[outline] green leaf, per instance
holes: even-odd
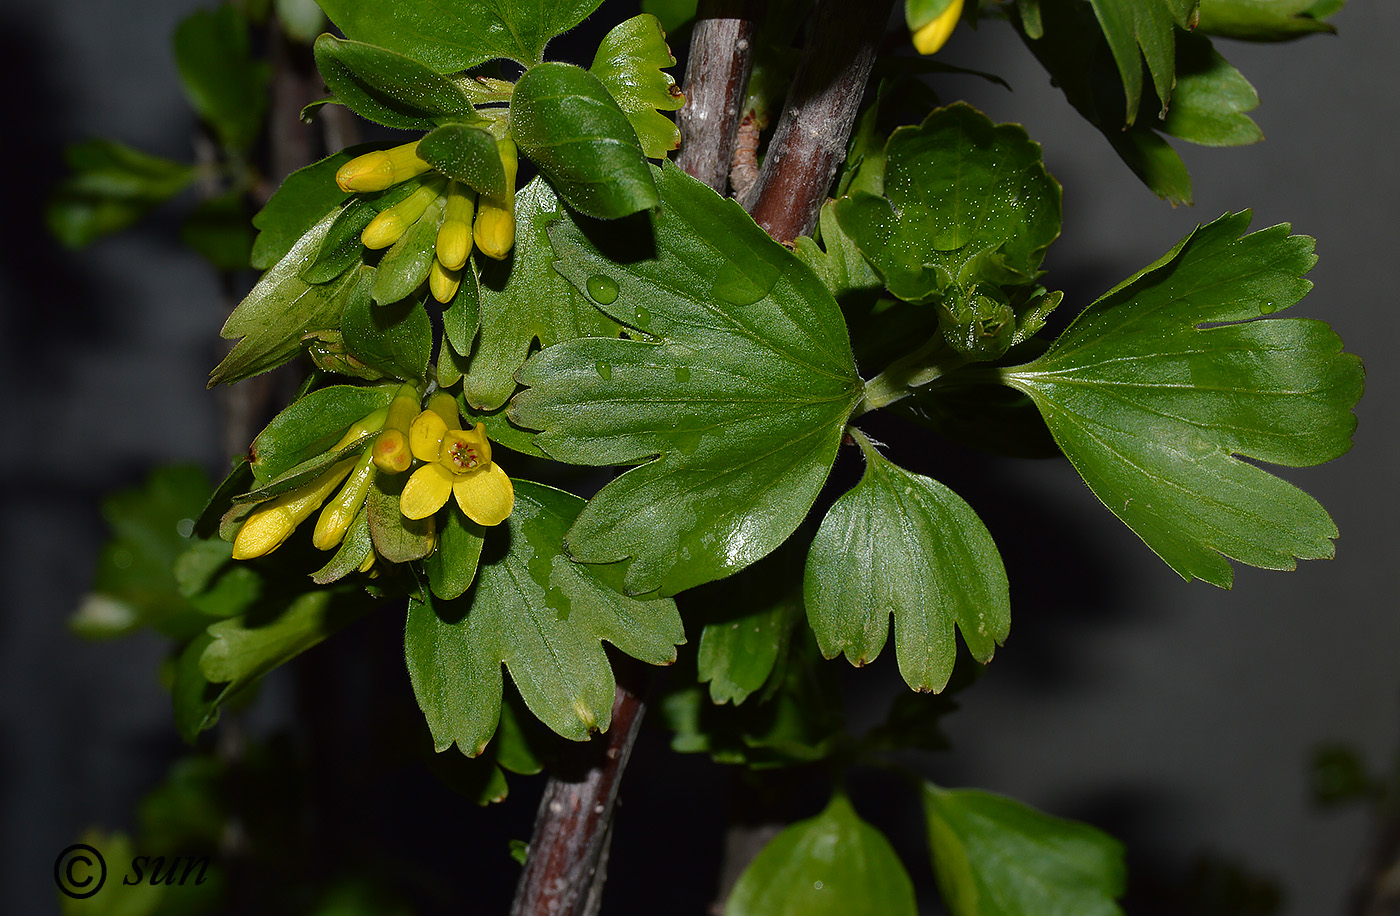
[[[247,151],[260,134],[268,102],[268,88],[271,72],[268,62],[253,58],[250,47],[248,23],[232,5],[226,4],[212,10],[197,11],[180,22],[173,35],[173,50],[183,89],[192,106],[213,129],[224,146],[239,152]]]
[[[356,156],[383,147],[383,143],[349,148],[291,173],[281,184],[260,212],[253,217],[252,223],[260,231],[254,243],[251,259],[252,267],[265,271],[281,261],[299,240],[351,197],[350,193],[342,191],[335,182],[335,175],[341,166]]]
[[[210,492],[210,484],[202,471],[192,466],[162,468],[152,472],[142,487],[113,494],[103,502],[103,514],[113,535],[99,555],[91,592],[86,595],[68,624],[82,638],[95,639],[123,636],[143,626],[151,626],[166,635],[185,638],[202,630],[209,623],[180,592],[171,571],[177,557],[190,545],[194,522]]]
[[[641,464],[610,483],[592,499],[568,535],[569,553],[584,563],[609,563],[630,558],[625,587],[634,595],[661,589],[664,595],[731,574],[772,551],[793,532],[810,508],[833,463],[846,419],[862,393],[839,308],[811,270],[759,228],[741,208],[668,164],[659,173],[663,204],[650,221],[633,220],[629,236],[619,226],[558,221],[550,231],[561,273],[611,315],[649,334],[646,340],[584,339],[562,342],[530,358],[518,376],[530,388],[515,397],[509,416],[525,428],[542,430],[535,443],[556,460],[593,465]]]
[[[362,505],[348,528],[340,545],[331,559],[322,568],[311,574],[312,580],[319,585],[331,584],[359,570],[363,563],[372,556],[373,544],[368,522],[368,509]]]
[[[507,182],[504,167],[495,137],[487,130],[471,124],[452,123],[440,126],[420,140],[416,148],[417,154],[441,172],[466,184],[480,194],[500,200],[508,199],[510,186]]]
[[[394,475],[376,474],[366,496],[367,519],[374,548],[379,556],[391,563],[405,563],[427,557],[434,549],[436,524],[434,516],[416,520],[406,519],[399,510],[402,490],[410,475],[406,473]]]
[[[295,401],[276,416],[254,440],[250,449],[252,474],[258,486],[263,486],[305,461],[330,451],[352,425],[375,411],[389,406],[398,384],[375,385],[335,385],[318,389]]]
[[[801,602],[795,595],[764,601],[752,600],[751,589],[725,589],[724,585],[733,579],[713,585],[705,600],[709,603],[720,602],[702,630],[697,657],[698,681],[709,682],[709,694],[712,702],[741,704],[769,681],[786,649],[794,623],[801,615]],[[750,576],[746,585],[759,586]]]
[[[947,790],[925,783],[923,799],[933,860],[943,898],[952,916],[1022,916],[1027,913],[1070,914],[1077,916],[1121,916],[1122,911],[1113,901],[1124,893],[1126,871],[1121,843],[1088,825],[1051,817],[1011,799],[976,790]]]
[[[1060,187],[1043,168],[1038,147],[1019,125],[995,125],[977,110],[960,103],[933,112],[920,126],[897,129],[887,142],[883,198],[859,191],[837,202],[835,212],[839,226],[883,275],[891,294],[908,301],[924,302],[955,287],[966,291],[979,282],[1022,284],[1032,281],[1047,248],[1060,232]]]
[[[359,193],[352,197],[337,211],[333,222],[318,250],[315,259],[301,271],[301,277],[312,284],[327,283],[344,274],[350,267],[362,263],[366,251],[362,243],[362,233],[376,215],[409,196],[421,186],[421,182],[409,180],[379,193]]]
[[[561,553],[563,534],[584,504],[579,497],[526,481],[515,481],[515,506],[506,526],[489,531],[474,587],[457,600],[411,600],[406,631],[406,654],[413,688],[440,751],[456,743],[469,757],[481,754],[497,727],[503,683],[500,666],[505,664],[531,713],[560,735],[580,742],[609,727],[615,684],[601,640],[648,664],[668,664],[675,660],[675,645],[685,640],[674,602],[663,599],[639,600],[623,596],[615,589],[616,570],[574,564]]]
[[[310,331],[339,326],[346,296],[352,290],[357,275],[353,272],[330,284],[316,285],[308,283],[299,275],[313,259],[336,216],[331,212],[300,238],[280,261],[269,269],[225,322],[220,335],[226,339],[242,338],[211,373],[209,386],[240,381],[288,362],[301,351],[301,337]]]
[[[672,111],[680,109],[686,101],[672,76],[662,71],[676,63],[666,43],[661,24],[655,16],[644,13],[619,24],[606,35],[598,47],[590,72],[597,76],[625,113],[636,132],[645,155],[650,158],[661,159],[680,145],[680,128],[659,110]]]
[[[1181,575],[1228,587],[1233,577],[1226,557],[1263,568],[1292,569],[1296,558],[1330,558],[1337,529],[1323,508],[1308,495],[1241,458],[1288,466],[1318,465],[1347,451],[1356,421],[1350,410],[1361,394],[1363,374],[1358,358],[1341,352],[1341,342],[1325,323],[1303,319],[1256,320],[1291,306],[1312,286],[1301,277],[1314,265],[1313,242],[1281,225],[1246,235],[1250,213],[1229,214],[1194,231],[1168,254],[1087,307],[1039,360],[1001,372],[1001,380],[1032,397],[1059,445],[1099,499]]]
[[[830,757],[846,742],[838,670],[823,659],[808,627],[793,627],[789,639],[782,642],[773,670],[762,689],[739,706],[717,705],[697,683],[668,695],[662,703],[662,713],[673,734],[671,746],[678,753],[708,753],[716,762],[760,769],[807,764]],[[751,569],[763,569],[767,562]]]
[[[187,187],[195,178],[195,170],[189,165],[150,155],[111,140],[94,139],[67,147],[64,158],[73,173],[59,183],[45,209],[45,220],[49,231],[65,245],[76,248],[128,227],[159,205]]]
[[[876,828],[859,818],[844,794],[837,794],[819,816],[790,825],[767,844],[743,872],[725,905],[724,916],[914,916],[917,912],[912,882],[887,838]]]
[[[1249,41],[1286,41],[1319,32],[1336,33],[1336,28],[1324,20],[1343,6],[1342,2],[1325,4],[1312,0],[1200,0],[1198,31],[1207,34]]]
[[[1177,45],[1177,84],[1165,116],[1157,126],[1164,132],[1190,142],[1208,146],[1235,146],[1263,141],[1263,132],[1246,113],[1258,107],[1260,100],[1252,85],[1214,49],[1209,39],[1202,35],[1192,33],[1180,35]]]
[[[844,653],[854,665],[863,665],[877,656],[886,641],[893,615],[897,657],[901,674],[911,688],[921,691],[942,691],[956,662],[955,625],[975,659],[985,664],[1010,631],[1008,582],[1001,558],[985,526],[967,504],[939,482],[904,470],[886,460],[860,431],[852,431],[866,458],[867,468],[859,484],[833,504],[812,543],[804,579],[804,596],[810,625],[826,658]]]
[[[227,684],[219,697],[220,704],[274,669],[314,646],[366,613],[376,605],[364,594],[317,590],[298,595],[268,619],[255,620],[242,616],[217,622],[208,627],[209,644],[199,657],[199,672],[212,684]]]
[[[428,764],[435,774],[456,791],[482,806],[505,801],[510,790],[505,771],[526,775],[538,774],[544,767],[543,754],[550,749],[550,737],[528,715],[516,692],[508,691],[501,706],[500,722],[492,741],[481,755],[469,758],[460,754],[433,753]]]
[[[1154,129],[1160,122],[1151,96],[1146,94],[1130,110],[1149,113],[1131,124],[1123,115],[1125,92],[1108,60],[1111,56],[1104,35],[1088,8],[1061,1],[1041,4],[1040,34],[1034,37],[1027,28],[1023,33],[1029,47],[1046,68],[1055,84],[1061,87],[1068,101],[1105,136],[1116,152],[1154,193],[1173,204],[1191,203],[1192,191],[1187,168],[1173,149]]]
[[[200,657],[214,640],[207,632],[202,632],[181,649],[175,660],[172,676],[171,691],[174,716],[177,730],[186,742],[193,743],[201,732],[217,723],[221,698],[228,691],[209,682],[200,671]]]
[[[314,46],[316,64],[326,84],[340,102],[362,117],[391,128],[411,130],[430,130],[445,119],[471,120],[478,119],[469,97],[457,83],[404,54],[358,41],[347,41],[324,33],[316,39]]]
[[[466,69],[495,58],[509,58],[529,67],[543,59],[544,46],[551,38],[573,28],[601,4],[602,0],[556,0],[546,3],[514,3],[497,0],[398,0],[389,6],[375,0],[318,0],[322,8],[347,37],[387,48],[415,58],[440,72],[447,73]]]
[[[348,297],[342,319],[345,346],[351,355],[366,365],[382,371],[389,377],[406,380],[425,380],[432,348],[432,332],[431,321],[419,297],[405,298],[388,305],[376,305],[371,300],[370,287],[376,277],[374,268],[362,267],[363,279]]]
[[[516,374],[537,342],[542,349],[579,337],[617,337],[621,328],[553,269],[554,254],[546,229],[564,216],[562,204],[547,182],[538,177],[517,192],[515,200],[516,237],[511,256],[502,262],[483,258],[480,267],[479,340],[466,373],[462,392],[468,405],[479,410],[493,410],[502,406],[516,389]],[[462,326],[447,325],[450,342],[460,355],[471,353],[471,310],[466,311]]]
[[[384,255],[371,276],[370,290],[374,303],[381,305],[399,302],[409,297],[426,282],[435,256],[435,240],[445,212],[445,201],[438,197],[403,234]]]
[[[1175,40],[1177,27],[1185,29],[1198,0],[1089,0],[1107,41],[1121,78],[1126,100],[1126,123],[1130,125],[1134,122],[1143,93],[1142,63],[1145,59],[1157,96],[1165,105],[1171,98],[1175,82]]]
[[[657,205],[657,189],[635,130],[618,104],[600,80],[590,72],[563,62],[549,62],[530,69],[518,80],[510,102],[511,135],[567,204],[588,216],[611,220]]]
[[[466,518],[464,514],[455,511],[449,513],[439,534],[436,549],[423,562],[433,595],[441,599],[450,600],[460,597],[474,581],[487,530]]]

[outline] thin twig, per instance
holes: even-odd
[[[893,3],[889,0],[826,0],[817,6],[808,42],[766,154],[757,183],[744,204],[761,227],[777,240],[786,242],[812,231],[846,146]]]
[[[764,0],[702,0],[693,33],[683,89],[688,103],[678,112],[683,145],[675,161],[683,170],[720,193],[725,193],[745,93],[752,67],[754,29],[763,12]]]
[[[540,803],[526,863],[519,880],[511,916],[595,916],[599,910],[618,788],[645,711],[644,695],[651,672],[646,665],[618,656],[614,666],[618,679],[609,733],[585,746],[552,770]]]

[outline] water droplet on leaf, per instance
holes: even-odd
[[[594,301],[602,305],[607,305],[616,301],[619,293],[618,283],[609,277],[602,275],[595,275],[588,278],[585,283],[587,293]]]
[[[638,327],[645,328],[650,324],[652,315],[649,310],[644,306],[638,305],[635,310],[635,323]]]
[[[685,383],[689,381],[691,377],[691,371],[689,367],[682,366],[675,369],[675,380],[680,383]]]
[[[610,364],[606,362],[600,361],[596,363],[596,370],[599,376],[605,381],[610,381],[612,377],[612,368]]]

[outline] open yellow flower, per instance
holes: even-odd
[[[451,429],[442,415],[430,409],[421,412],[410,427],[409,442],[414,457],[426,463],[413,473],[401,492],[400,511],[408,519],[422,519],[436,513],[453,495],[464,514],[473,521],[484,526],[494,526],[505,520],[513,510],[514,496],[511,480],[500,467],[492,462],[490,445],[481,422],[471,430]]]

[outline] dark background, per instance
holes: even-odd
[[[1259,90],[1265,143],[1237,150],[1180,146],[1194,177],[1196,206],[1172,210],[1138,184],[1095,131],[1078,119],[1010,31],[995,23],[956,33],[943,58],[1005,75],[1014,93],[969,77],[939,77],[935,86],[949,99],[964,96],[997,120],[1024,122],[1064,190],[1064,236],[1050,251],[1048,285],[1067,289],[1066,309],[1081,305],[1164,252],[1196,223],[1252,206],[1257,228],[1285,221],[1319,240],[1314,292],[1293,313],[1328,320],[1367,364],[1368,381],[1353,452],[1325,468],[1283,472],[1324,502],[1341,528],[1337,559],[1282,573],[1238,568],[1233,592],[1182,581],[1097,503],[1066,463],[996,460],[947,449],[899,459],[954,486],[981,514],[1006,554],[1014,605],[1012,638],[948,724],[955,752],[916,761],[936,780],[1008,793],[1052,812],[1089,818],[1127,840],[1138,880],[1180,885],[1203,853],[1281,886],[1288,916],[1338,913],[1372,826],[1364,809],[1320,810],[1309,798],[1308,759],[1321,742],[1350,744],[1377,773],[1391,771],[1400,730],[1400,619],[1397,615],[1396,372],[1395,217],[1400,201],[1395,152],[1400,101],[1400,4],[1355,0],[1332,20],[1342,33],[1275,47],[1217,43]],[[189,159],[194,120],[179,91],[167,37],[193,2],[57,0],[0,8],[0,83],[6,87],[4,248],[0,248],[0,429],[0,571],[7,588],[0,634],[0,892],[7,913],[53,913],[52,858],[88,825],[131,829],[131,810],[180,749],[157,673],[165,643],[145,635],[116,644],[81,644],[63,626],[84,592],[103,530],[97,507],[103,493],[138,482],[152,465],[179,461],[221,467],[216,400],[203,389],[222,316],[215,276],[174,242],[174,211],[74,255],[46,239],[37,216],[65,143],[101,134],[168,157]],[[625,784],[607,912],[701,912],[712,889],[726,776],[697,760],[674,757],[657,733],[644,740]],[[534,801],[525,785],[508,812],[479,813],[420,769],[346,800],[350,823],[390,844],[432,846],[425,859],[483,895],[507,893],[515,872],[496,844],[481,862],[463,861],[472,837],[525,836]],[[407,699],[407,679],[390,666],[326,716],[349,745],[361,740],[367,706]],[[898,839],[923,890],[930,878],[911,800],[871,785],[857,790],[880,824],[912,831]],[[393,662],[399,624],[387,614],[318,651],[345,670],[362,651]],[[898,687],[891,656],[847,678],[856,719],[878,715]],[[271,678],[252,720],[275,723],[296,697],[289,680]]]

